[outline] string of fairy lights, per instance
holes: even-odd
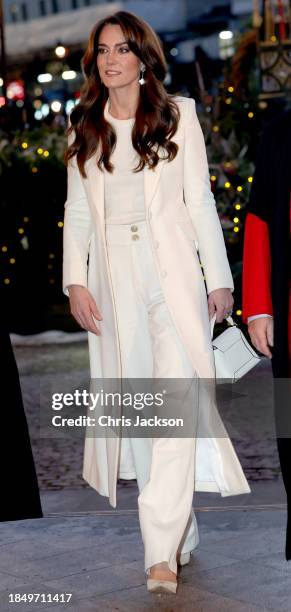
[[[235,197],[234,200],[233,207],[235,211],[234,215],[231,220],[233,224],[232,231],[234,234],[238,234],[241,228],[241,220],[239,216],[239,212],[244,208],[244,204]],[[235,192],[240,195],[242,194],[244,189],[244,185],[238,185],[234,188],[229,181],[225,181],[224,185],[224,189],[227,191],[234,189]],[[214,188],[218,178],[216,174],[211,174],[210,178],[211,182]],[[242,316],[242,312],[241,308],[237,308],[234,313],[238,316]],[[247,181],[249,187],[253,181],[253,176],[248,176]],[[226,167],[230,167],[230,162],[226,162],[225,165]]]
[[[240,201],[236,201],[232,204],[236,212],[232,219],[233,225],[232,231],[235,233],[239,232],[241,228],[241,221],[239,215],[238,217],[239,211],[243,209],[243,205]],[[235,187],[228,181],[225,181],[224,185],[224,189],[227,191],[234,189],[238,195],[242,193],[244,188],[242,184]],[[217,180],[217,175],[211,173],[210,180],[214,186]],[[249,185],[253,182],[253,176],[249,176],[247,179]],[[228,166],[228,161],[225,165]]]
[[[236,212],[232,218],[233,226],[231,231],[237,235],[241,228],[241,223],[239,213],[245,206],[245,204],[249,195],[249,189],[253,181],[253,177],[251,173],[247,176],[245,181],[241,180],[237,172],[235,172],[233,178],[235,179],[239,179],[239,184],[233,183],[227,178],[225,177],[225,173],[232,171],[234,168],[233,162],[229,161],[224,162],[222,161],[220,165],[223,183],[223,187],[226,191],[231,192],[233,200],[233,207]],[[235,101],[235,89],[233,85],[229,85],[223,95],[223,101],[228,107]],[[250,105],[247,101],[243,106],[244,106],[243,110],[248,120],[252,121],[255,117],[255,113],[254,110],[250,110]],[[213,191],[215,190],[218,180],[218,174],[213,172],[210,177]],[[260,101],[256,103],[260,110],[265,110],[267,106],[267,101]],[[212,132],[215,134],[219,134],[220,130],[220,125],[216,122],[212,127]]]
[[[1,249],[2,261],[1,270],[4,270],[1,281],[1,286],[9,288],[15,286],[15,277],[13,277],[13,268],[9,266],[15,267],[17,264],[17,258],[14,252],[16,249],[17,242],[10,239],[1,243]],[[26,140],[22,140],[17,147],[19,153],[27,152],[30,148],[31,155],[43,160],[48,160],[50,153],[48,149],[44,146],[36,146],[30,145]],[[30,248],[29,241],[29,226],[30,218],[26,214],[22,219],[17,230],[17,238],[19,241],[23,250],[26,251]],[[49,272],[48,284],[55,285],[56,281],[53,271],[56,263],[56,254],[53,252],[49,252],[47,268]],[[34,176],[40,172],[40,168],[34,163],[28,163],[27,168]],[[63,219],[58,218],[55,223],[57,228],[61,230],[64,224]],[[12,271],[9,273],[9,268]]]
[[[223,104],[227,108],[233,107],[238,112],[241,119],[252,122],[255,118],[255,109],[251,107],[251,103],[247,102],[243,103],[237,96],[234,85],[230,84],[224,86],[221,92],[222,111],[218,120],[213,120],[210,116],[207,122],[210,120],[210,148],[212,144],[212,133],[217,147],[217,138],[222,145],[220,148],[221,158],[218,164],[209,164],[210,168],[210,174],[211,188],[215,198],[220,215],[221,224],[223,228],[226,240],[230,244],[237,244],[240,240],[239,234],[242,228],[241,214],[244,210],[248,199],[253,179],[253,174],[254,166],[252,162],[245,163],[244,172],[239,172],[239,163],[237,159],[231,159],[231,155],[228,155],[228,159],[224,161],[225,154],[223,147],[223,141],[227,138],[221,135],[223,119]],[[267,106],[267,101],[253,101],[253,106],[257,106],[262,112]],[[239,307],[234,311],[237,316],[242,316],[242,309]],[[211,106],[205,107],[206,114],[211,114],[212,110]],[[215,156],[214,151],[209,151],[208,157],[211,160],[212,155]],[[224,208],[228,211],[226,213],[222,212]],[[229,118],[229,111],[227,115]]]

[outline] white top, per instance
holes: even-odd
[[[111,173],[104,169],[105,224],[126,224],[135,223],[145,219],[144,192],[144,172],[131,172],[139,164],[139,157],[132,145],[131,138],[131,132],[135,121],[135,117],[127,119],[118,119],[112,116],[108,110],[109,102],[109,97],[104,108],[104,116],[112,125],[116,131],[117,139],[116,145],[110,159],[114,166],[113,172]]]

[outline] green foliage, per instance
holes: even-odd
[[[67,138],[63,129],[49,127],[47,126],[30,130],[18,131],[14,133],[13,138],[9,140],[6,134],[0,131],[0,175],[4,172],[6,167],[10,167],[17,163],[24,165],[30,172],[34,168],[41,172],[44,169],[55,167],[59,169],[64,168],[64,154],[67,144]]]

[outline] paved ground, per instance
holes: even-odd
[[[247,438],[241,439],[238,434],[241,419],[246,419],[247,403],[243,393],[237,393],[231,406],[231,436],[251,486],[252,494],[223,498],[219,494],[196,493],[193,502],[199,528],[200,542],[189,565],[180,572],[177,596],[147,594],[143,562],[143,550],[138,523],[136,482],[120,481],[118,487],[118,509],[114,510],[108,504],[107,500],[88,487],[81,477],[83,439],[65,440],[39,440],[37,426],[40,385],[47,387],[57,380],[68,382],[86,377],[88,364],[86,344],[59,347],[16,348],[15,352],[20,372],[24,398],[41,492],[44,519],[0,523],[0,612],[51,610],[76,612],[115,611],[131,612],[162,610],[166,612],[182,611],[205,612],[254,612],[262,611],[291,612],[291,562],[286,562],[284,556],[286,513],[285,494],[280,475],[276,445],[266,424],[260,430],[253,427]],[[9,594],[42,593],[44,602],[9,602]],[[72,593],[70,603],[51,602],[49,598],[58,593]],[[264,361],[258,373],[264,384],[270,379],[269,363]]]
[[[291,563],[284,560],[282,550],[284,535],[285,509],[225,509],[216,510],[204,508],[196,511],[200,535],[200,543],[189,566],[181,570],[177,595],[156,595],[147,593],[145,583],[142,547],[139,529],[137,512],[133,510],[95,513],[91,514],[49,516],[43,519],[5,523],[0,526],[0,606],[1,612],[37,612],[43,609],[76,612],[115,611],[132,612],[162,610],[166,612],[181,611],[204,612],[256,612],[264,610],[283,612],[291,611]],[[9,593],[43,593],[47,603],[8,603]],[[48,599],[58,593],[72,593],[70,604],[50,603]]]

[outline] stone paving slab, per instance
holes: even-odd
[[[0,612],[54,610],[76,612],[110,611],[118,610],[126,612],[145,610],[223,612],[250,612],[267,611],[286,612],[291,609],[291,564],[285,561],[283,554],[285,518],[285,510],[212,510],[195,510],[199,528],[200,542],[194,553],[189,566],[185,566],[180,572],[178,592],[176,596],[149,594],[146,590],[143,560],[143,550],[137,512],[97,513],[93,515],[58,517],[0,523]],[[45,603],[8,603],[8,593],[72,593],[72,600],[69,604]]]
[[[136,610],[141,611],[153,611],[158,610],[166,612],[175,612],[178,610],[182,612],[262,612],[265,608],[242,603],[238,599],[234,599],[217,595],[203,590],[194,586],[189,586],[183,580],[179,592],[176,596],[164,595],[144,594],[142,587],[135,588],[122,593],[117,605],[114,599],[107,596],[100,599],[95,610],[102,610],[103,603],[109,606],[104,609],[118,610],[134,612]]]
[[[246,562],[239,562],[225,566],[219,567],[219,572],[215,569],[199,572],[199,570],[195,572],[195,584],[204,589],[216,594],[240,599],[246,603],[258,605],[264,605],[271,610],[287,610],[290,605],[291,583],[291,572],[285,573],[273,568],[270,572],[270,568],[262,565],[258,568],[258,563],[248,558]],[[192,576],[189,573],[189,567],[184,574],[187,579],[191,581]]]

